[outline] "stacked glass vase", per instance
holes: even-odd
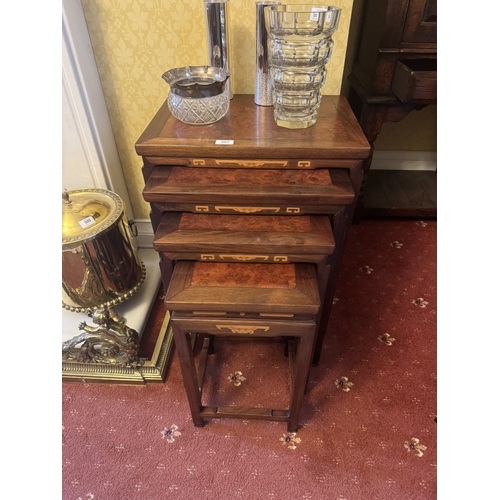
[[[325,65],[330,61],[334,43],[331,36],[338,28],[341,10],[335,6],[317,5],[282,5],[265,7],[265,19],[268,36],[268,49],[273,87],[274,118],[278,126],[293,129],[310,127],[316,123],[317,113],[321,100],[320,89],[324,86],[327,73]]]

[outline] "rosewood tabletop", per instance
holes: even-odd
[[[255,104],[251,94],[236,94],[231,101],[228,113],[219,121],[211,125],[195,126],[182,123],[170,114],[166,101],[136,143],[136,153],[157,164],[153,157],[162,157],[162,165],[168,158],[170,165],[174,161],[180,165],[188,163],[179,160],[188,159],[196,155],[201,158],[206,157],[219,158],[286,159],[294,158],[315,160],[328,159],[364,159],[370,154],[370,147],[345,97],[324,95],[318,113],[317,123],[310,128],[292,130],[277,126],[274,120],[273,106],[262,107]],[[270,168],[267,164],[260,165],[256,164],[252,167]],[[231,167],[230,163],[210,166]],[[275,162],[271,168],[280,168],[280,164]],[[282,164],[281,168],[289,168],[294,165]],[[318,162],[317,168],[328,166]]]

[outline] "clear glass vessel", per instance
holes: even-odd
[[[293,129],[296,128],[306,128],[313,125],[316,121],[317,110],[320,105],[322,97],[321,93],[315,90],[309,91],[296,91],[288,90],[282,91],[276,90],[274,94],[275,104],[275,108],[274,115],[276,123],[280,126]]]
[[[337,7],[329,5],[279,5],[267,9],[268,27],[269,32],[278,37],[298,36],[327,38],[331,36],[338,28],[341,13],[341,9]]]
[[[318,90],[323,87],[326,80],[327,71],[324,66],[318,66],[312,69],[308,68],[284,67],[273,66],[271,70],[271,74],[273,81],[274,89],[277,91],[293,91],[303,91]]]
[[[331,37],[338,28],[341,11],[338,7],[327,5],[274,5],[265,8],[265,18],[268,35],[269,56],[273,81],[273,100],[275,121],[280,126],[293,129],[310,127],[316,123],[317,113],[321,100],[320,90],[325,83],[327,73],[325,65],[330,61],[334,44]]]
[[[285,66],[310,68],[319,65],[324,65],[330,61],[334,43],[330,38],[316,40],[304,38],[300,39],[289,40],[281,38],[273,38],[269,44],[270,58],[274,66],[287,67]]]
[[[230,92],[228,85],[229,73],[227,69],[208,66],[190,66],[172,69],[163,74],[162,78],[171,86],[167,99],[168,106],[173,116],[186,124],[200,125],[213,123],[221,119],[228,112],[230,100]]]

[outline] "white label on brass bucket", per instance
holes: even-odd
[[[79,223],[81,227],[85,229],[87,227],[95,223],[95,219],[91,216],[89,216],[84,219],[82,219]]]
[[[216,140],[215,143],[217,145],[232,145],[234,144],[234,140]]]

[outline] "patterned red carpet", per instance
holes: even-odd
[[[63,500],[203,499],[282,500],[406,500],[435,499],[437,495],[436,299],[436,221],[369,221],[351,228],[331,316],[330,324],[319,366],[313,368],[301,416],[301,427],[296,434],[286,433],[286,424],[276,422],[214,419],[197,429],[192,425],[175,351],[165,384],[138,386],[63,384],[63,433],[62,462]],[[288,395],[287,360],[279,343],[233,344],[219,342],[208,366],[205,402],[285,408]]]

